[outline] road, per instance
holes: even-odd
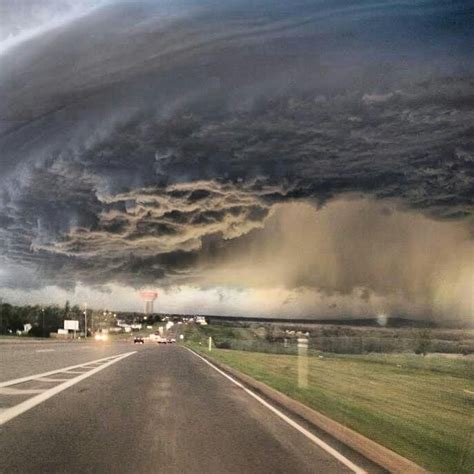
[[[0,371],[2,378],[0,385],[0,472],[5,473],[154,473],[158,472],[187,473],[344,473],[355,471],[320,447],[257,400],[185,348],[171,345],[95,344],[0,344]],[[8,380],[80,365],[82,366],[43,376],[38,379],[10,385]],[[356,458],[357,467],[365,463]],[[371,471],[367,464],[361,468]]]
[[[14,344],[10,342],[6,342],[0,343],[0,382],[41,372],[45,372],[64,367],[86,362],[116,354],[123,349],[117,349],[117,344],[104,344],[77,342],[51,342],[27,342]],[[126,344],[129,351],[130,345]]]

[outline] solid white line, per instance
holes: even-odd
[[[70,378],[45,378],[47,377],[43,378],[35,379],[35,382],[43,382],[47,383],[60,382],[64,381],[71,380]]]
[[[274,407],[265,400],[247,388],[241,383],[238,381],[192,350],[186,347],[189,351],[240,388],[278,416],[288,424],[304,435],[310,440],[335,458],[340,462],[357,474],[367,474],[365,470],[355,464],[339,452],[330,446],[322,440]]]
[[[5,388],[0,388],[0,395],[20,395],[35,394],[44,392],[44,389],[20,389],[9,387],[3,387]]]
[[[4,387],[14,385],[36,379],[49,376],[77,368],[94,363],[100,362],[104,362],[109,360],[120,356],[122,354],[117,354],[117,355],[95,360],[80,364],[42,373],[24,377],[3,382],[0,382],[0,387]]]
[[[54,387],[13,407],[9,408],[2,412],[0,412],[0,426],[18,416],[40,404],[59,393],[87,378],[115,363],[137,352],[133,351],[121,355],[88,372],[78,376]]]

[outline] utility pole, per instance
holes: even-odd
[[[3,299],[4,298],[0,297],[0,334],[3,334]]]
[[[45,318],[44,320],[45,314],[45,309],[43,308],[41,309],[42,315],[42,334],[44,338],[45,336]]]
[[[86,340],[87,338],[87,303],[84,303],[85,310],[84,311],[84,330],[85,328],[84,336]]]

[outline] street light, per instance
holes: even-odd
[[[87,339],[87,303],[84,303],[84,308],[85,306],[84,313],[84,330],[85,328],[84,335],[85,339]]]
[[[44,318],[45,314],[45,309],[43,308],[41,309],[42,315],[42,334],[44,338],[45,336],[45,322]]]

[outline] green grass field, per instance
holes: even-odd
[[[454,359],[439,357],[426,357],[409,354],[403,355],[325,355],[321,358],[316,355],[309,357],[309,384],[307,389],[297,388],[297,356],[217,349],[208,354],[203,345],[191,342],[190,346],[268,385],[346,425],[423,466],[433,472],[466,474],[474,472],[473,434],[474,424],[474,360]]]

